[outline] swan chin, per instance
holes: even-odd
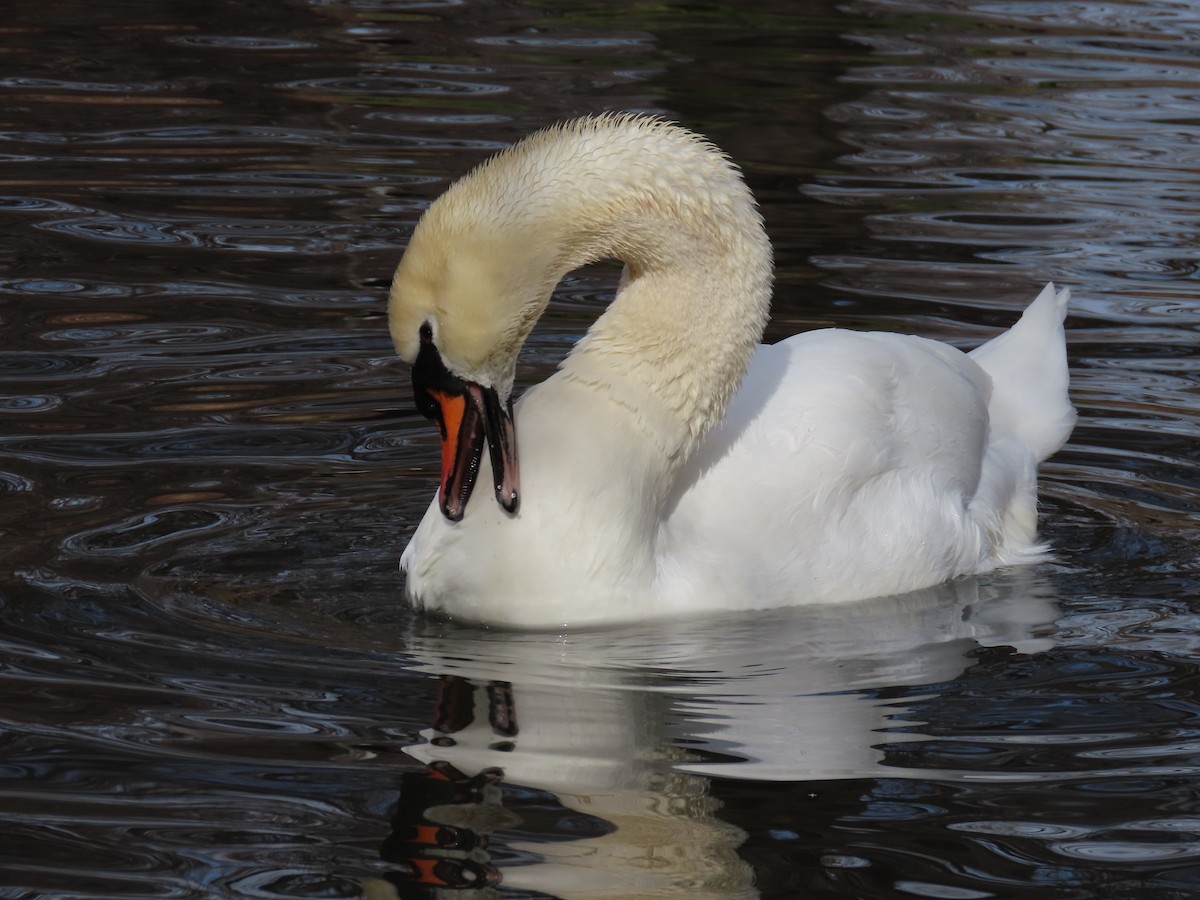
[[[735,166],[708,141],[675,125],[644,116],[610,115],[576,120],[532,135],[460,179],[425,212],[396,271],[389,302],[389,326],[399,355],[411,364],[417,409],[437,423],[443,442],[439,491],[401,558],[414,604],[465,619],[530,629],[599,624],[692,613],[840,602],[909,591],[1036,557],[1036,466],[1067,441],[1076,416],[1069,402],[1063,324],[1070,292],[1047,286],[1011,329],[969,354],[921,337],[830,329],[797,335],[774,346],[759,346],[773,290],[771,248],[753,199]],[[511,402],[517,354],[562,276],[604,257],[625,262],[617,296],[551,378]],[[497,502],[471,496],[487,445]]]

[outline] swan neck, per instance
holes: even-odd
[[[564,376],[591,387],[629,410],[670,459],[680,466],[707,432],[721,419],[747,368],[769,312],[772,272],[771,251],[758,213],[740,178],[723,166],[725,192],[715,204],[710,193],[694,194],[677,187],[648,195],[639,191],[637,203],[612,203],[613,219],[594,223],[582,238],[579,250],[585,261],[609,257],[621,259],[626,265],[615,299],[564,363]]]

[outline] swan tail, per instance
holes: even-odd
[[[1039,463],[1065,445],[1076,420],[1076,413],[1068,397],[1068,372],[1063,324],[1070,298],[1070,289],[1055,290],[1053,283],[1047,285],[1013,327],[969,354],[992,379],[992,395],[988,406],[989,418],[994,430],[1012,436],[1031,452],[1035,461]]]

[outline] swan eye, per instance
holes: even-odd
[[[466,384],[447,369],[432,338],[431,326],[427,322],[422,324],[420,331],[421,344],[417,359],[412,367],[411,374],[414,387],[414,396],[418,410],[424,416],[442,424],[442,409],[434,395],[465,396],[467,389]]]
[[[452,378],[442,362],[440,355],[433,341],[431,324],[427,321],[422,323],[419,330],[420,348],[417,359],[412,369],[415,399],[418,410],[424,417],[438,422],[442,428],[440,405],[431,397],[431,391],[445,387],[447,379]]]

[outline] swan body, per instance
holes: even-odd
[[[969,354],[920,337],[828,329],[798,335],[773,346],[759,345],[771,297],[771,251],[753,200],[735,167],[707,141],[677,126],[645,116],[601,116],[550,128],[520,142],[456,183],[423,216],[395,275],[388,318],[398,353],[413,365],[419,405],[439,423],[444,441],[442,486],[401,558],[413,604],[462,618],[513,627],[541,628],[612,623],[687,613],[840,602],[904,592],[1041,556],[1036,533],[1036,466],[1065,442],[1072,428],[1062,324],[1069,294],[1047,286],[1013,328]],[[510,400],[517,353],[563,274],[607,256],[626,263],[616,298],[551,378],[526,392],[514,409]],[[498,501],[470,493],[486,437]]]

